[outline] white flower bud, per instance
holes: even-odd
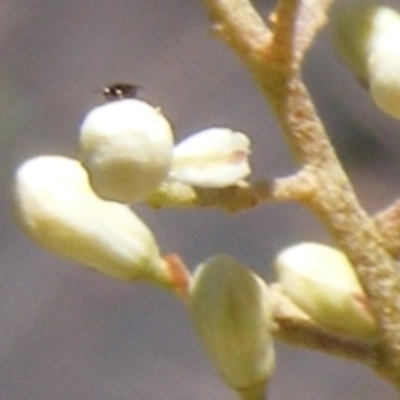
[[[366,44],[370,36],[372,17],[376,9],[376,3],[366,0],[347,0],[346,3],[340,2],[333,8],[332,22],[335,45],[341,57],[348,65],[362,83],[367,83],[367,48]]]
[[[344,59],[354,71],[359,79],[369,88],[371,96],[377,107],[394,118],[400,119],[400,14],[391,8],[379,5],[377,1],[363,1],[349,1],[349,3],[338,5],[335,23],[335,38],[338,49]]]
[[[248,138],[245,134],[225,128],[210,128],[190,136],[174,147],[173,153],[173,166],[168,178],[193,186],[209,188],[218,188],[236,185],[246,177],[250,172],[250,168],[248,162],[248,158],[250,154],[250,142]]]
[[[368,339],[373,339],[377,333],[377,327],[368,308],[366,296],[347,257],[341,252],[331,247],[316,243],[302,243],[290,247],[284,250],[277,256],[275,264],[277,269],[278,279],[284,291],[293,302],[310,316],[316,323],[345,335]]]
[[[272,373],[274,365],[274,353],[271,332],[271,311],[269,295],[267,286],[263,280],[228,256],[220,255],[211,258],[197,268],[193,278],[189,304],[194,325],[199,336],[216,366],[227,383],[241,394],[242,398],[262,399],[266,383]],[[253,396],[245,397],[249,393]]]
[[[395,11],[386,7],[378,7],[373,16],[373,21],[369,43],[368,57],[367,64],[369,75],[369,83],[371,96],[378,107],[383,111],[395,118],[400,119],[400,15]]]
[[[82,162],[88,171],[93,188],[102,198],[127,203],[132,203],[143,199],[156,190],[169,173],[172,161],[173,136],[171,125],[158,109],[138,99],[127,98],[106,103],[91,110],[85,118],[81,128],[80,145]]]
[[[168,286],[170,278],[167,264],[161,259],[157,245],[151,232],[139,218],[125,205],[100,199],[93,191],[89,183],[87,173],[78,161],[58,156],[42,156],[27,161],[18,170],[16,178],[15,196],[17,212],[22,226],[35,241],[49,250],[83,264],[110,276],[123,280],[146,279]]]

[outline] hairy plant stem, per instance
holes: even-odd
[[[243,0],[203,0],[211,19],[215,33],[235,50],[262,91],[277,117],[296,158],[301,166],[300,172],[294,176],[284,192],[278,190],[275,194],[276,200],[283,200],[278,195],[284,193],[284,199],[299,200],[317,214],[329,230],[339,246],[354,264],[355,270],[368,297],[370,306],[380,328],[381,338],[379,343],[375,368],[400,391],[400,278],[395,261],[385,247],[384,240],[373,219],[363,210],[326,134],[306,87],[301,79],[300,70],[302,59],[320,27],[324,24],[327,11],[332,0],[280,0],[273,18],[273,32],[266,26],[249,1]],[[280,179],[275,188],[282,189],[285,181]],[[301,178],[295,183],[296,176]]]
[[[400,254],[400,200],[398,199],[390,206],[386,209],[379,213],[375,217],[375,221],[378,228],[384,240],[384,245],[387,250],[394,257],[398,257]]]

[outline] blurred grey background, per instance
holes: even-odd
[[[286,175],[294,170],[290,155],[277,127],[262,98],[233,54],[212,37],[200,1],[170,0],[96,0],[80,1],[0,0],[0,150],[1,154],[0,327],[0,400],[171,400],[234,399],[235,395],[219,379],[193,333],[182,305],[166,293],[144,284],[130,285],[111,280],[56,257],[35,246],[16,227],[12,213],[12,180],[15,169],[24,159],[40,154],[76,155],[79,124],[86,112],[101,100],[99,90],[104,84],[120,81],[136,82],[144,86],[143,97],[162,108],[174,123],[179,138],[199,129],[214,126],[227,126],[247,132],[252,137],[254,174],[256,178]],[[390,119],[375,109],[367,95],[336,57],[326,31],[320,37],[307,58],[305,76],[339,153],[366,208],[372,212],[384,206],[400,193],[399,177],[400,123]],[[178,251],[192,268],[211,254],[229,252],[268,279],[273,280],[271,261],[280,248],[302,240],[329,240],[317,221],[307,211],[295,205],[270,205],[232,216],[216,210],[186,211],[167,210],[154,211],[141,206],[138,211],[156,233],[163,251]],[[278,344],[277,370],[271,389],[271,400],[395,399],[395,393],[365,367],[313,352]],[[257,4],[265,16],[273,1],[260,0]]]

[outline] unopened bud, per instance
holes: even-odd
[[[367,58],[367,43],[370,37],[371,31],[372,18],[377,6],[375,2],[366,0],[349,0],[345,3],[341,2],[333,7],[334,11],[332,20],[333,28],[334,40],[337,50],[341,57],[351,69],[359,80],[365,83],[368,83]]]
[[[385,7],[378,7],[373,17],[373,27],[369,44],[368,68],[369,76],[369,83],[371,95],[377,106],[383,111],[395,118],[400,119],[400,19],[400,15],[392,9]]]
[[[331,247],[316,243],[302,243],[290,247],[282,251],[277,257],[275,263],[279,281],[284,291],[293,302],[313,319],[316,323],[344,335],[353,336],[365,339],[373,339],[377,333],[377,327],[368,307],[368,302],[365,294],[356,276],[353,268],[345,254]]]
[[[271,307],[267,286],[263,280],[230,257],[222,254],[211,258],[197,268],[193,278],[190,300],[189,304],[193,321],[198,335],[225,381],[240,394],[242,398],[262,399],[266,384],[273,371],[274,363],[274,353],[271,332]]]
[[[380,109],[394,118],[400,119],[400,48],[399,44],[400,38],[400,14],[393,9],[381,5],[376,1],[362,1],[358,0],[337,6],[336,18],[334,22],[337,47],[343,58],[353,70],[360,80],[364,82],[369,89],[373,100]]]
[[[169,173],[172,161],[173,136],[171,125],[158,109],[141,100],[130,98],[118,99],[92,109],[85,118],[81,128],[80,145],[82,162],[89,173],[90,181],[94,189],[102,198],[126,203],[131,203],[142,200],[157,189]]]
[[[250,142],[248,138],[245,134],[225,128],[210,128],[192,135],[174,147],[173,154],[173,167],[168,178],[193,186],[208,188],[218,188],[236,185],[246,177],[250,172],[250,168],[248,162],[248,158],[250,154]]]
[[[49,250],[90,267],[100,272],[122,280],[146,279],[165,286],[170,286],[172,282],[168,263],[160,257],[159,251],[152,233],[140,219],[125,205],[100,199],[93,191],[89,183],[87,173],[78,161],[58,156],[42,156],[27,161],[18,170],[16,178],[15,197],[17,211],[21,225],[32,239]]]

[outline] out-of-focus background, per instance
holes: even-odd
[[[143,86],[142,96],[162,108],[175,125],[178,139],[203,127],[227,126],[247,132],[252,137],[254,175],[259,178],[285,175],[295,170],[290,155],[277,127],[262,98],[233,54],[212,37],[200,1],[170,0],[98,0],[78,1],[0,0],[0,180],[2,189],[0,193],[0,400],[173,400],[232,399],[236,397],[219,379],[192,331],[183,306],[168,294],[145,284],[131,285],[114,281],[56,257],[35,246],[16,227],[12,211],[12,182],[15,169],[24,159],[41,154],[76,155],[79,124],[86,112],[102,100],[98,90],[105,84],[119,81],[136,82]],[[336,57],[326,30],[320,37],[307,58],[305,76],[321,114],[365,207],[372,212],[384,206],[400,193],[400,122],[393,121],[375,109],[365,92]],[[229,252],[268,279],[273,280],[272,260],[278,249],[299,241],[310,240],[330,241],[310,212],[295,205],[270,205],[232,216],[213,210],[189,211],[164,210],[154,211],[140,206],[138,211],[155,232],[163,250],[179,252],[192,268],[213,253]],[[277,344],[277,371],[271,387],[273,400],[395,399],[395,393],[365,367],[313,352]],[[265,16],[273,4],[272,0],[256,2]]]

